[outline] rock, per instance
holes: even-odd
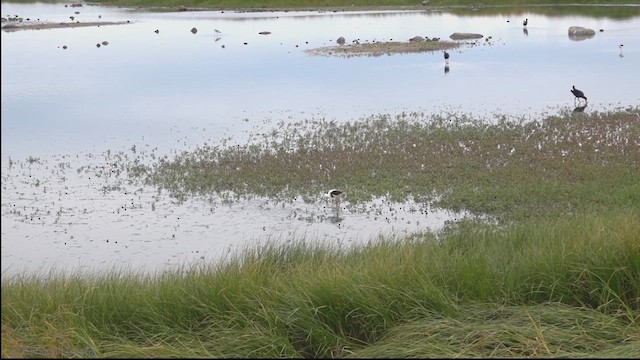
[[[592,38],[595,36],[595,30],[577,26],[571,26],[568,30],[568,35],[571,40],[579,41],[587,39]]]
[[[196,34],[198,30],[194,27],[194,28],[191,29],[191,32],[194,34]]]
[[[415,36],[409,39],[410,42],[422,42],[426,40],[423,37],[419,36]]]
[[[342,37],[339,37],[336,41],[337,43],[341,45],[345,44],[345,38],[341,36]]]
[[[595,35],[595,31],[592,29],[590,29],[578,26],[573,26],[569,27],[568,32],[569,36],[574,35],[584,36]]]
[[[453,40],[457,40],[476,39],[481,38],[484,36],[483,35],[475,33],[456,33],[458,32],[451,34],[450,37]]]

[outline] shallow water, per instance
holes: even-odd
[[[252,134],[284,123],[309,118],[353,120],[374,114],[416,111],[427,113],[460,112],[491,118],[502,115],[527,119],[575,107],[571,85],[584,90],[589,99],[586,112],[640,104],[640,15],[627,17],[545,16],[520,10],[516,13],[464,15],[421,11],[365,12],[288,12],[238,13],[229,11],[157,13],[92,6],[65,8],[63,4],[2,4],[2,16],[14,15],[52,21],[68,21],[70,15],[81,21],[131,21],[128,25],[2,32],[2,276],[24,271],[46,270],[52,267],[68,270],[104,269],[117,264],[147,271],[161,271],[183,264],[220,258],[229,252],[270,240],[285,241],[297,236],[344,246],[365,242],[381,234],[400,234],[442,228],[446,222],[469,216],[430,208],[427,204],[386,204],[382,198],[356,208],[345,198],[340,215],[320,194],[316,201],[259,199],[228,202],[219,197],[189,199],[183,203],[110,172],[107,151],[131,153],[132,144],[161,156],[229,139],[243,143]],[[341,58],[309,55],[306,50],[333,45],[340,35],[349,41],[405,41],[417,35],[447,39],[452,32],[479,32],[486,36],[478,42],[452,51],[447,72],[441,52],[372,57]],[[578,41],[569,38],[567,28],[574,25],[596,29],[594,38]],[[521,22],[524,18],[530,19],[525,33]],[[110,44],[97,48],[96,44],[106,40]]]
[[[298,199],[282,200],[262,198],[235,200],[219,196],[199,197],[180,202],[153,188],[129,182],[128,177],[111,164],[115,162],[106,155],[102,157],[57,157],[47,161],[33,158],[29,161],[12,163],[2,174],[2,275],[21,273],[46,273],[51,268],[68,271],[98,271],[120,267],[148,273],[153,273],[209,261],[219,261],[229,254],[237,254],[246,248],[272,241],[289,241],[300,239],[347,248],[374,240],[380,235],[394,236],[441,228],[447,223],[470,215],[431,208],[427,205],[410,201],[400,204],[378,199],[359,205],[350,204],[347,197],[338,204],[321,195],[311,203]]]

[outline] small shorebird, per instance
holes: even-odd
[[[344,193],[343,191],[336,189],[332,189],[328,191],[327,194],[331,199],[333,199],[337,207],[340,201],[340,199]]]
[[[327,196],[328,196],[334,201],[335,209],[336,214],[335,215],[335,219],[339,219],[340,206],[340,202],[341,198],[344,194],[344,192],[340,190],[336,189],[332,189],[327,192]]]
[[[450,55],[447,51],[444,51],[444,56],[445,62],[448,62]]]
[[[525,28],[528,24],[528,18],[523,21],[523,26],[525,26]]]

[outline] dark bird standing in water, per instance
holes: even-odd
[[[528,24],[528,18],[523,21],[523,26],[527,26]]]
[[[585,101],[585,102],[587,101],[587,97],[585,96],[583,91],[576,89],[574,85],[570,91],[575,96],[574,100],[577,99],[583,98]]]
[[[450,54],[446,51],[444,51],[444,58],[447,63],[448,61],[448,60],[450,56]]]

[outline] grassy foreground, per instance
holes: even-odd
[[[460,222],[438,233],[416,234],[406,238],[381,238],[364,247],[346,250],[323,247],[303,238],[281,245],[270,244],[235,255],[226,262],[153,277],[119,270],[97,277],[75,274],[24,275],[2,280],[2,357],[549,357],[640,358],[640,108],[604,113],[566,114],[537,121],[517,121],[498,118],[491,122],[450,115],[426,119],[419,114],[401,114],[396,117],[378,116],[343,124],[321,121],[305,121],[263,134],[248,145],[207,146],[147,165],[121,163],[133,176],[170,191],[177,197],[229,191],[245,196],[271,194],[282,197],[304,194],[308,197],[331,184],[348,185],[349,201],[366,201],[371,194],[386,194],[400,201],[407,196],[435,200],[440,206],[468,208],[500,219],[498,226],[469,221]]]
[[[47,279],[21,277],[2,281],[2,357],[303,357],[580,357],[639,358],[640,352],[640,212],[611,212],[551,220],[527,222],[501,230],[480,224],[463,224],[438,236],[427,234],[405,239],[381,239],[372,245],[347,252],[323,248],[300,241],[287,245],[266,245],[222,264],[154,277],[137,276],[116,271],[99,277],[53,274]]]

